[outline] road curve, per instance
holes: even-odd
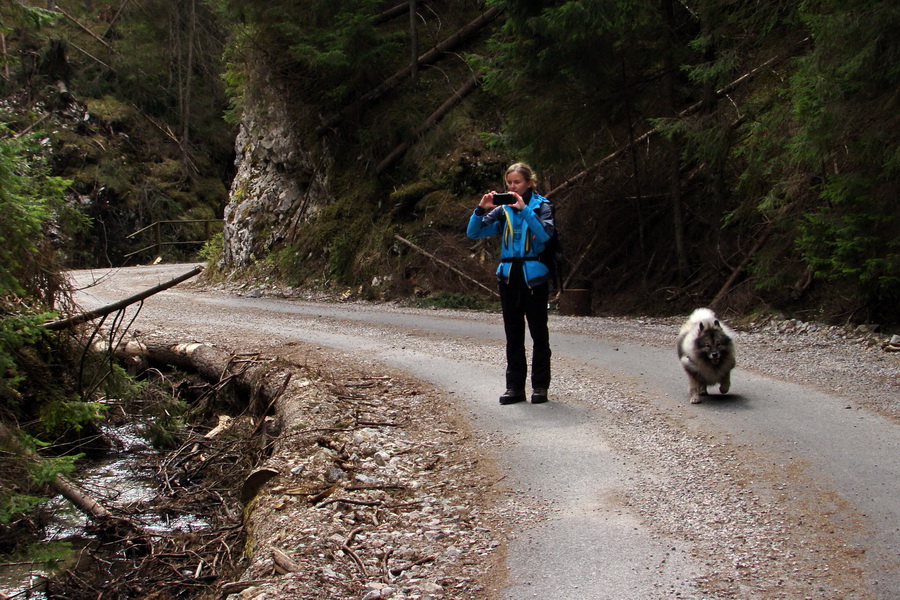
[[[343,351],[363,363],[385,364],[440,387],[455,399],[476,428],[508,441],[495,450],[511,491],[539,507],[533,526],[512,533],[508,556],[509,584],[502,597],[581,600],[679,598],[847,598],[895,600],[900,594],[900,428],[896,422],[858,407],[848,398],[737,368],[732,394],[697,405],[687,404],[685,381],[666,333],[648,327],[646,334],[606,335],[613,325],[600,319],[551,316],[554,380],[549,404],[500,406],[497,401],[503,382],[503,333],[500,315],[238,296],[227,292],[179,286],[145,300],[135,328],[172,327],[200,339],[225,332],[232,338],[293,340]],[[72,272],[79,303],[87,310],[115,301],[188,271],[191,265],[162,265],[117,270]]]

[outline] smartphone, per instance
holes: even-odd
[[[493,204],[497,206],[515,204],[517,201],[514,195],[510,193],[497,193],[492,195],[492,200]]]

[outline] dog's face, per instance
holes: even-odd
[[[706,327],[701,323],[699,326],[699,333],[696,339],[695,345],[697,352],[709,362],[712,366],[718,366],[724,359],[730,351],[731,343],[731,338],[721,330],[715,327]]]

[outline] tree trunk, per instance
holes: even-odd
[[[409,2],[405,1],[376,15],[372,19],[372,23],[376,25],[389,21],[404,14],[407,14],[409,10]]]
[[[10,79],[10,75],[9,64],[5,34],[0,30],[0,47],[2,47],[3,60],[4,68],[4,77],[8,82]]]
[[[192,99],[192,93],[194,62],[194,52],[197,16],[196,11],[196,0],[190,0],[188,7],[186,39],[184,43],[186,47],[186,55],[182,68],[183,74],[183,87],[181,95],[181,137],[183,170],[187,175],[191,163],[187,154],[190,144],[190,134]]]
[[[625,96],[625,103],[626,117],[628,125],[629,142],[632,171],[635,188],[635,211],[638,223],[638,236],[639,260],[642,264],[646,262],[646,249],[644,225],[643,217],[642,194],[640,182],[641,176],[638,166],[638,162],[637,157],[638,153],[634,138],[634,121],[631,109],[631,101],[630,96]],[[620,53],[620,57],[622,84],[622,88],[626,89],[627,78],[626,75],[626,63],[624,53]]]
[[[689,264],[685,239],[684,215],[682,210],[681,177],[679,145],[676,136],[670,143],[669,185],[672,204],[672,213],[673,233],[678,277],[679,281],[683,281],[687,278],[689,271]],[[662,5],[666,27],[666,33],[664,43],[664,55],[665,89],[667,104],[673,116],[676,112],[675,101],[675,62],[673,58],[674,46],[672,40],[675,25],[674,20],[674,9],[672,0],[663,0]]]
[[[283,368],[271,361],[264,360],[255,355],[245,356],[238,356],[230,354],[208,345],[197,343],[178,343],[166,341],[130,341],[116,349],[116,354],[122,358],[135,357],[143,358],[155,365],[174,366],[195,371],[208,381],[217,384],[232,382],[238,392],[249,398],[248,413],[258,416],[264,415],[283,392],[291,373],[282,375]]]
[[[418,45],[417,22],[417,4],[416,0],[409,0],[409,14],[411,61],[411,79],[414,86],[418,86]]]

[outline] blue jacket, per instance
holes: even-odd
[[[553,233],[555,225],[549,200],[532,191],[530,198],[526,198],[526,207],[520,211],[509,206],[496,207],[489,212],[478,206],[470,218],[467,229],[467,236],[473,240],[502,234],[501,253],[501,261],[497,270],[497,276],[502,281],[508,284],[512,262],[521,262],[526,283],[530,288],[548,281],[549,271],[546,265],[536,259]]]

